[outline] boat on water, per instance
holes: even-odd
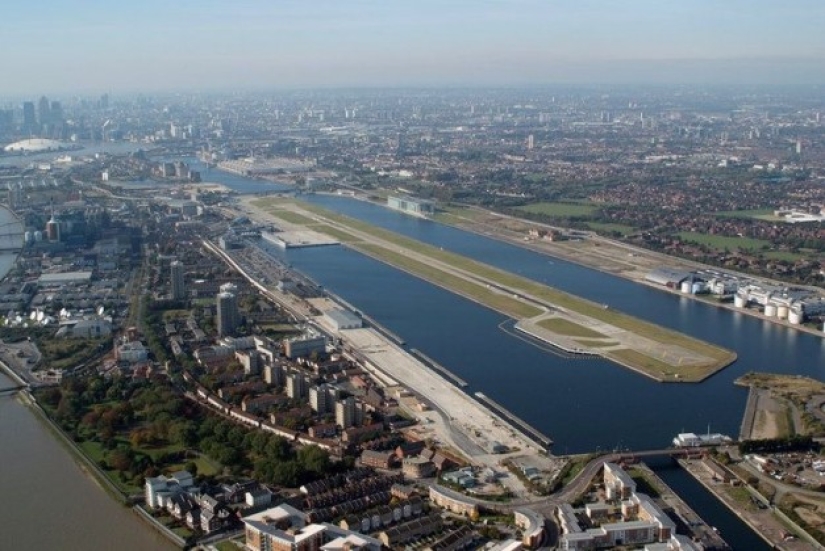
[[[709,446],[715,446],[729,444],[734,441],[729,436],[718,433],[710,433],[709,430],[707,434],[684,433],[678,434],[672,441],[673,446],[680,448],[700,447]]]

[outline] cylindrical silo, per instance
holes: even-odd
[[[765,305],[764,310],[764,315],[768,317],[776,317],[777,315],[777,307],[775,304],[769,303]]]

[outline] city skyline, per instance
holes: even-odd
[[[722,4],[705,0],[677,6],[646,0],[623,3],[607,1],[541,2],[535,0],[392,3],[365,0],[343,3],[325,0],[311,4],[297,2],[261,3],[179,2],[169,6],[153,0],[128,5],[52,0],[35,13],[19,1],[5,7],[0,27],[0,47],[15,54],[5,58],[3,96],[111,91],[233,90],[279,88],[439,86],[507,86],[598,83],[609,84],[824,84],[820,68],[825,57],[825,39],[819,30],[825,18],[825,5],[805,0],[778,9],[773,2],[736,0]]]

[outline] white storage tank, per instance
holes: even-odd
[[[781,319],[787,319],[789,315],[790,310],[788,306],[786,305],[779,305],[777,308],[777,316]]]
[[[746,299],[742,295],[736,294],[734,297],[734,306],[738,308],[744,308],[746,305]]]
[[[43,237],[42,231],[38,230],[34,232],[34,241],[37,242],[41,242]]]
[[[34,238],[33,233],[30,231],[26,231],[24,234],[24,241],[27,245],[28,244],[32,243]]]
[[[704,289],[704,284],[701,282],[694,282],[691,288],[691,292],[692,294],[696,294],[701,293]]]
[[[774,304],[769,303],[765,305],[764,310],[764,315],[768,317],[776,317],[777,315],[777,306]]]
[[[687,294],[691,293],[691,283],[688,279],[687,281],[683,281],[680,288],[682,293]]]
[[[788,321],[792,324],[801,324],[803,317],[803,312],[796,310],[791,310],[788,317]]]

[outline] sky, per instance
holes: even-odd
[[[825,76],[825,2],[817,0],[782,2],[775,0],[223,0],[41,0],[37,1],[3,0],[0,11],[0,96],[141,91],[197,91],[328,87],[463,86],[507,86],[567,84],[824,84]]]

